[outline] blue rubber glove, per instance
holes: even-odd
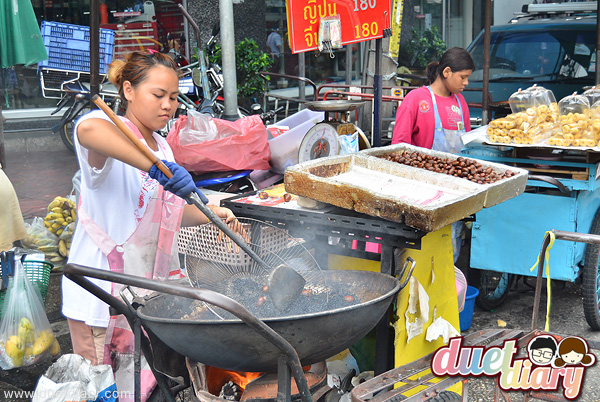
[[[149,171],[149,176],[159,182],[164,188],[166,190],[184,199],[193,192],[197,193],[204,204],[208,204],[208,199],[196,186],[189,172],[184,168],[174,163],[163,160],[162,162],[170,169],[173,175],[170,179],[155,165],[152,166]]]

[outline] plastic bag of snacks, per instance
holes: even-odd
[[[15,270],[14,275],[9,284],[3,307],[2,319],[0,323],[0,367],[5,370],[34,364],[42,358],[50,356],[57,356],[60,352],[60,347],[53,333],[46,315],[39,290],[32,285],[28,279],[24,267],[19,259],[15,263]]]
[[[590,105],[593,105],[600,101],[600,90],[597,86],[593,86],[593,87],[585,91],[582,95],[586,97],[588,100]]]
[[[513,114],[521,112],[525,112],[528,108],[532,106],[531,99],[531,92],[527,91],[523,91],[520,87],[517,92],[514,93],[510,96],[508,101]]]
[[[590,116],[590,106],[588,98],[586,96],[575,94],[563,98],[559,103],[559,122],[560,130],[548,139],[548,145],[559,146],[594,147],[599,142],[592,130],[592,126]]]
[[[556,128],[554,124],[558,116],[558,106],[552,92],[542,87],[535,86],[524,90],[519,90],[508,99],[513,113],[503,118],[493,120],[489,125],[487,132],[489,140],[493,142],[508,144],[512,143],[517,144],[526,144],[530,145],[537,144],[550,137]]]

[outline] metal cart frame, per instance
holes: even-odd
[[[530,269],[536,260],[539,241],[550,228],[577,233],[600,234],[600,182],[596,179],[600,173],[600,154],[587,150],[563,150],[565,160],[541,160],[528,154],[530,148],[514,148],[507,150],[485,147],[462,150],[475,158],[526,168],[531,172],[526,193],[477,213],[472,227],[471,244],[471,268],[475,268],[475,278],[479,279],[480,296],[477,304],[483,308],[492,309],[501,303],[508,291],[511,275],[534,276]],[[583,289],[584,307],[587,322],[593,330],[600,330],[600,313],[597,293],[600,288],[598,277],[598,262],[599,246],[577,242],[557,242],[552,249],[551,279],[573,282],[582,275],[586,284]],[[497,284],[487,287],[485,282],[488,275],[476,270],[499,273]]]

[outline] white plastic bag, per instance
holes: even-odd
[[[340,155],[346,154],[350,154],[355,153],[359,151],[358,132],[354,132],[356,133],[345,135],[339,135],[340,145]]]
[[[188,145],[199,144],[208,141],[225,138],[239,133],[235,130],[225,127],[218,127],[213,118],[207,115],[191,110],[187,114],[188,118],[185,126],[181,131],[179,135],[181,145]]]
[[[114,402],[118,400],[118,396],[111,365],[92,366],[90,361],[77,354],[67,354],[60,357],[46,372],[39,380],[36,386],[32,402],[60,402],[72,400],[102,402]]]

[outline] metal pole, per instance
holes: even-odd
[[[190,62],[191,64],[192,60],[192,57],[190,47],[189,24],[186,18],[183,18],[184,28],[184,36],[186,40],[185,45],[185,49],[184,49],[186,57]],[[182,0],[182,5],[187,11],[187,0]]]
[[[299,54],[298,52],[298,63],[299,73],[298,73],[300,77],[305,77],[306,75],[306,63],[305,54],[304,52],[300,52]],[[303,101],[306,99],[305,88],[305,82],[301,80],[299,82],[299,99]],[[299,109],[300,111],[302,105],[303,104],[299,105]]]
[[[446,26],[446,15],[447,11],[446,4],[446,0],[442,0],[442,40],[447,43]]]
[[[488,115],[489,101],[488,97],[489,89],[489,74],[490,42],[491,34],[490,36],[491,16],[491,0],[486,0],[485,5],[484,49],[483,66],[482,98],[482,125],[487,125],[489,117]]]
[[[382,47],[382,39],[375,39],[376,47],[375,65],[374,82],[374,92],[373,115],[373,131],[372,135],[373,141],[373,146],[377,147],[381,146],[381,132],[382,118],[381,114],[382,102],[382,82],[381,69]]]
[[[90,89],[91,93],[90,96],[93,96],[99,93],[99,50],[99,41],[100,37],[99,30],[99,0],[90,0]],[[95,108],[93,104],[91,108]]]
[[[346,57],[345,61],[346,61],[345,75],[346,85],[351,85],[352,83],[352,48],[353,44],[349,44],[345,46],[346,53]]]
[[[235,59],[235,44],[234,31],[233,4],[232,0],[219,0],[220,18],[220,31],[222,50],[222,57],[224,85],[225,110],[223,118],[227,120],[238,120],[237,85]]]

